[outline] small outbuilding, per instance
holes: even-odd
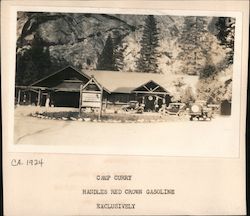
[[[224,115],[231,115],[231,101],[227,100],[223,100],[221,103],[221,113],[219,114]]]

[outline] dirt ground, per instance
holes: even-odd
[[[98,122],[67,121],[59,120],[41,119],[27,115],[33,112],[46,110],[45,108],[33,107],[16,107],[15,112],[14,137],[14,143],[18,145],[31,144],[35,146],[83,146],[83,152],[87,153],[122,154],[135,154],[180,155],[216,156],[227,155],[229,156],[237,154],[238,149],[235,140],[233,122],[230,117],[222,117],[218,116],[210,121],[188,121],[188,120],[164,122],[140,123],[120,123]],[[63,110],[75,111],[75,109],[64,109]],[[53,108],[53,111],[57,110],[61,110],[60,108]]]

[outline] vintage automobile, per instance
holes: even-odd
[[[122,110],[128,112],[135,111],[137,113],[143,113],[144,110],[143,106],[140,105],[138,101],[129,101],[128,104],[125,105],[121,107]]]
[[[193,121],[194,119],[201,120],[211,120],[212,118],[212,108],[207,106],[207,105],[206,101],[196,101],[196,102],[192,104],[189,110],[190,120]]]
[[[167,114],[171,115],[175,115],[180,116],[185,114],[186,112],[186,108],[187,108],[185,103],[180,103],[177,102],[173,103],[169,103],[168,107],[165,110]]]

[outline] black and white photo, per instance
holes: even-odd
[[[236,16],[175,15],[108,13],[81,13],[17,11],[16,63],[15,76],[15,98],[14,141],[15,145],[31,144],[40,146],[47,145],[73,145],[82,146],[91,145],[95,146],[108,139],[110,144],[126,145],[129,149],[141,142],[147,145],[152,145],[151,139],[160,144],[160,152],[169,152],[166,142],[171,146],[184,141],[190,144],[190,148],[200,153],[200,148],[205,154],[207,146],[196,148],[201,137],[207,137],[206,144],[211,145],[211,137],[222,141],[224,148],[233,138],[233,126],[232,109],[233,103],[235,33],[236,21]],[[194,130],[196,134],[197,140],[191,143],[190,133]],[[183,136],[176,138],[176,131]],[[148,154],[144,150],[140,154]],[[213,145],[208,148],[214,149]],[[219,155],[224,153],[215,152]]]

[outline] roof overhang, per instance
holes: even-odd
[[[78,73],[82,76],[88,79],[89,79],[91,78],[87,75],[88,74],[82,73],[75,68],[71,66],[67,66],[53,73],[48,75],[41,79],[36,81],[29,86],[33,86],[53,76],[59,73],[60,73],[66,69],[70,68],[71,69]]]
[[[171,93],[163,87],[153,80],[149,80],[149,81],[132,90],[132,92],[137,93],[152,94],[159,94],[166,95]],[[157,86],[153,89],[149,89],[146,85],[150,83],[153,83]],[[157,91],[160,87],[163,91]],[[144,91],[138,89],[140,89],[143,88],[146,90]]]

